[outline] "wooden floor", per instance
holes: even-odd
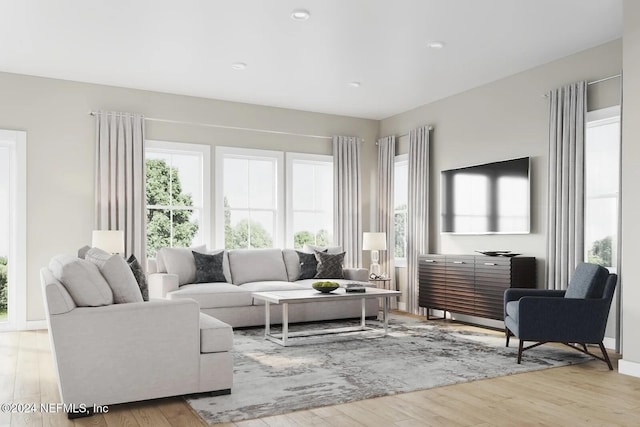
[[[585,364],[550,369],[396,395],[252,420],[225,424],[229,426],[373,426],[525,426],[529,425],[572,426],[581,425],[640,426],[640,379],[609,371],[603,362],[594,361]],[[0,333],[0,403],[58,403],[59,397],[46,331]],[[29,414],[0,412],[0,426],[148,426],[152,427],[173,426],[178,427],[206,425],[181,398],[168,398],[141,403],[112,405],[108,413],[70,422],[63,413],[46,414],[38,412]],[[613,357],[616,365],[618,357]]]

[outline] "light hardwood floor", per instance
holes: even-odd
[[[581,365],[562,367],[490,379],[338,405],[313,409],[259,419],[225,424],[229,426],[249,427],[258,426],[396,426],[402,427],[421,426],[541,426],[612,425],[640,426],[640,379],[609,371],[603,362],[593,361]],[[59,395],[46,331],[0,333],[0,403],[59,403]],[[63,413],[47,414],[40,413],[24,414],[0,412],[0,426],[124,426],[177,427],[206,425],[181,398],[169,398],[145,402],[110,406],[108,413],[70,422]],[[618,356],[613,358],[616,365]]]

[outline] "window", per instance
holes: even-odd
[[[615,271],[617,267],[617,262],[620,172],[620,107],[613,107],[588,113],[585,140],[585,260],[605,266]]]
[[[394,177],[394,222],[395,262],[396,266],[406,266],[407,223],[408,201],[408,156],[406,154],[396,156],[395,160]]]
[[[21,131],[0,130],[0,330],[7,330],[24,329],[26,325],[26,192],[26,133]]]
[[[282,188],[283,182],[283,153],[279,152],[263,150],[238,149],[226,147],[216,147],[216,245],[227,249],[248,248],[262,248],[281,247],[283,241],[284,201]]]
[[[305,244],[325,246],[333,243],[333,156],[295,153],[287,153],[287,247],[299,249]]]
[[[151,257],[155,256],[157,249],[164,247],[186,247],[208,243],[209,239],[210,210],[209,206],[210,186],[210,151],[209,146],[204,145],[155,141],[146,141],[146,151],[145,155],[146,167],[147,231],[147,254]]]

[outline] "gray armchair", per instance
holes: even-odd
[[[509,347],[509,339],[511,335],[519,338],[519,346],[517,363],[521,364],[522,352],[549,342],[559,342],[605,362],[612,371],[613,367],[603,344],[603,340],[608,316],[617,281],[617,274],[609,274],[607,269],[594,264],[582,263],[576,269],[566,291],[560,290],[518,289],[506,289],[504,296],[506,346]],[[587,344],[598,344],[602,353],[602,358],[588,351]],[[524,348],[524,341],[536,342]]]

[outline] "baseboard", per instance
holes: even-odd
[[[613,350],[615,351],[616,347],[616,338],[606,337],[603,339],[603,343],[606,349]]]
[[[27,321],[24,330],[44,330],[48,329],[47,322],[46,320],[38,320],[36,321]]]
[[[627,361],[627,360],[622,359],[618,361],[618,371],[619,373],[636,377],[640,377],[640,363],[636,362]]]

